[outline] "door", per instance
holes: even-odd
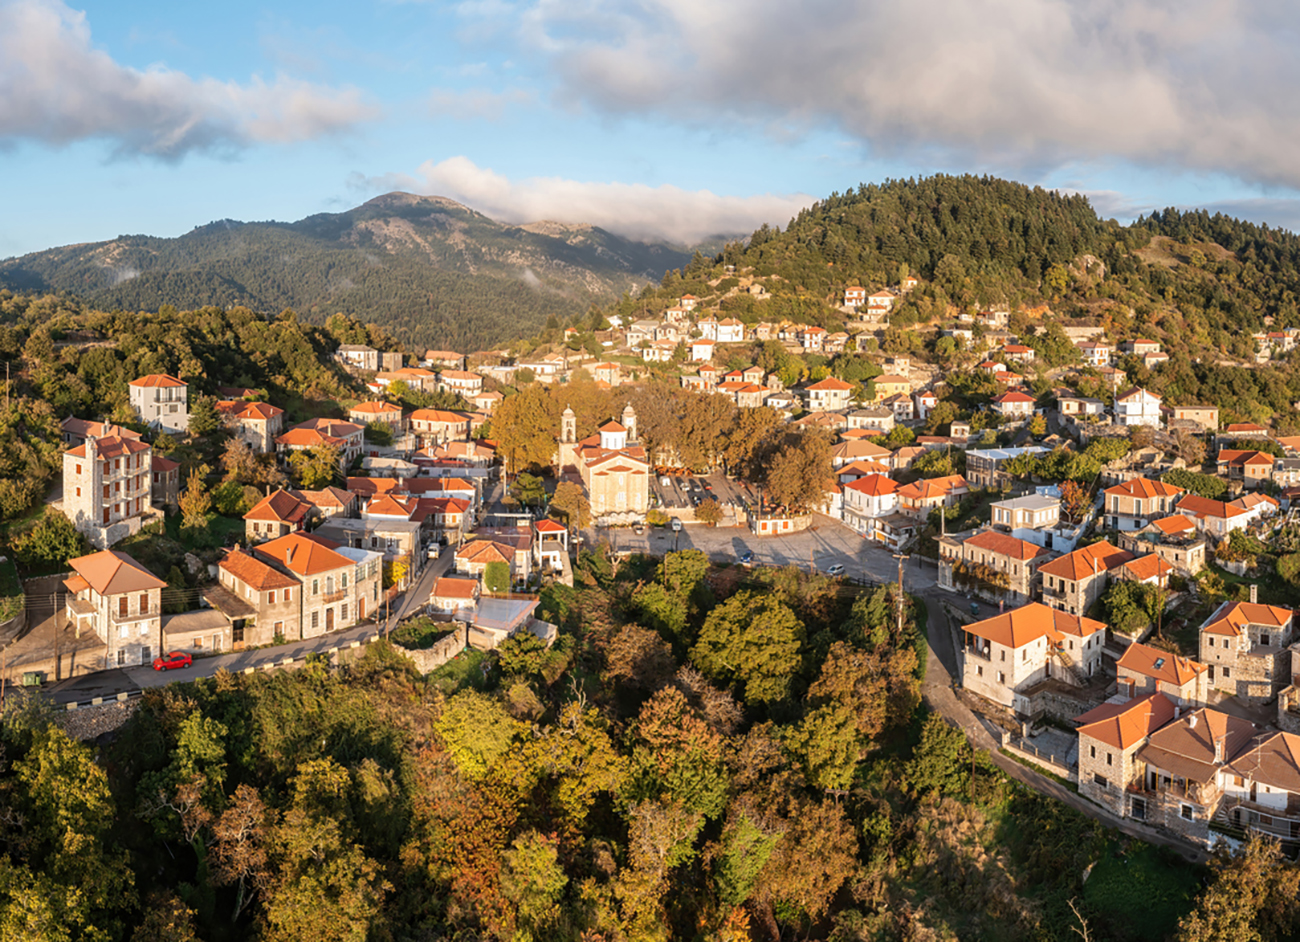
[[[325,631],[328,633],[332,631],[334,627],[334,609],[330,608],[326,608]]]
[[[364,596],[359,596],[358,601],[358,621],[364,621],[366,614],[366,608]]]

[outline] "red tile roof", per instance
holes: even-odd
[[[1155,497],[1174,497],[1185,492],[1182,488],[1161,482],[1138,477],[1106,489],[1104,493],[1108,496],[1126,496],[1132,498],[1147,499]]]
[[[176,377],[165,374],[152,374],[130,381],[129,386],[144,388],[167,388],[184,387],[188,384]]]
[[[1110,569],[1134,559],[1133,554],[1115,547],[1105,541],[1075,550],[1075,551],[1043,565],[1039,570],[1044,574],[1076,581],[1092,577],[1095,573],[1100,574],[1106,572]]]
[[[130,555],[119,551],[106,550],[70,560],[69,565],[98,593],[103,596],[165,588],[166,583],[152,574]]]
[[[1247,625],[1254,624],[1277,628],[1281,628],[1289,622],[1293,615],[1293,611],[1281,607],[1244,602],[1225,602],[1214,612],[1200,630],[1207,633],[1236,637],[1243,634]]]
[[[259,591],[293,587],[299,584],[297,580],[283,573],[266,563],[238,550],[232,550],[219,562],[219,567],[250,587]]]
[[[1037,545],[994,530],[985,530],[966,539],[963,545],[971,546],[1014,559],[1022,561],[1031,560],[1039,556],[1048,555],[1051,551]]]
[[[1094,739],[1120,750],[1125,751],[1140,744],[1154,732],[1172,720],[1175,715],[1175,705],[1162,692],[1124,703],[1106,703],[1077,717],[1075,722],[1079,724],[1078,734]]]
[[[243,516],[245,520],[268,521],[292,524],[299,524],[311,510],[311,504],[301,500],[284,490],[278,490],[263,499]]]
[[[1105,629],[1105,624],[1091,619],[1065,613],[1037,602],[1032,602],[1011,611],[965,626],[964,631],[1010,648],[1018,648],[1044,637],[1054,642],[1060,642],[1067,635],[1083,638]]]
[[[1206,664],[1140,643],[1135,642],[1129,645],[1117,663],[1117,668],[1146,676],[1180,687],[1209,669]]]

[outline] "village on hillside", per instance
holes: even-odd
[[[214,564],[184,560],[203,588],[182,606],[167,602],[168,581],[115,545],[159,524],[186,499],[179,466],[150,443],[190,435],[190,384],[171,374],[142,375],[129,383],[130,404],[146,433],[88,418],[65,419],[62,487],[51,503],[97,551],[74,559],[58,590],[55,651],[18,648],[9,673],[55,678],[318,638],[384,617],[395,597],[417,592],[420,616],[463,626],[465,644],[487,650],[521,629],[553,643],[556,628],[536,617],[539,589],[553,580],[571,585],[579,549],[655,551],[646,530],[690,538],[717,562],[755,566],[754,552],[732,552],[737,533],[757,547],[837,532],[852,550],[809,564],[835,578],[854,577],[863,558],[913,558],[934,567],[932,591],[956,631],[960,695],[1009,751],[1077,784],[1079,793],[1112,812],[1208,846],[1219,836],[1258,831],[1300,847],[1300,645],[1293,614],[1254,566],[1268,543],[1300,550],[1300,441],[1253,423],[1221,423],[1221,403],[1169,403],[1125,374],[1163,368],[1162,343],[1140,337],[1110,342],[1101,327],[1075,329],[1067,368],[1042,363],[1044,330],[1013,336],[1008,310],[979,311],[937,331],[944,362],[879,349],[894,303],[918,285],[909,277],[890,289],[845,288],[838,308],[848,329],[725,318],[688,293],[653,319],[609,319],[593,334],[599,353],[570,345],[579,329],[525,353],[428,350],[418,356],[341,343],[335,363],[365,396],[339,416],[285,426],[286,409],[248,389],[221,386],[216,413],[254,459],[284,468],[328,456],[317,486],[267,486]],[[743,417],[761,410],[777,428],[827,443],[800,482],[807,499],[790,500],[717,457],[691,468],[676,449],[645,444],[629,391],[670,379],[684,396],[723,397]],[[587,428],[565,407],[534,495],[494,420],[526,388],[543,388],[556,397],[585,384],[626,403]],[[806,358],[815,368],[795,373],[735,361],[756,349]],[[398,393],[444,394],[465,408],[405,408]],[[820,366],[838,355],[867,365],[852,382]],[[1288,334],[1259,339],[1264,354]],[[742,290],[761,299],[766,292],[756,280]]]

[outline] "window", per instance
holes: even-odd
[[[1265,633],[1260,633],[1260,639],[1259,644],[1262,646],[1268,646],[1270,642],[1270,635]]]
[[[319,624],[319,611],[313,611],[311,618],[311,625],[313,629],[318,628]]]
[[[76,487],[75,492],[76,493],[76,497],[80,498],[82,495],[82,491],[81,487]]]
[[[114,470],[121,470],[121,458],[117,459],[114,459]]]
[[[319,580],[315,578],[312,582],[312,595],[315,596],[319,595]]]
[[[340,607],[340,617],[342,621],[346,621],[348,618],[348,607],[347,603],[343,603]]]
[[[981,666],[977,666],[977,676],[982,677],[983,675],[983,667]]]
[[[1006,660],[1006,651],[1002,650],[1000,653],[1000,661],[1005,662]]]
[[[276,592],[272,589],[268,594],[268,604],[274,604],[276,600]]]
[[[109,484],[103,484],[103,497],[106,499],[110,497],[111,491]]]
[[[139,608],[140,614],[148,614],[149,610],[149,598],[147,594],[141,594],[139,598]]]
[[[1182,804],[1180,808],[1180,816],[1186,820],[1193,820],[1193,810],[1191,805]]]
[[[155,472],[153,474],[153,483],[155,484],[159,483],[160,477],[159,473]]]
[[[284,621],[278,621],[274,623],[274,633],[279,635],[283,633]]]
[[[1090,758],[1096,758],[1096,749],[1095,745],[1090,747]]]
[[[1113,766],[1113,754],[1109,752],[1107,754],[1107,766]]]
[[[125,664],[126,656],[126,651],[119,649],[117,653],[117,664],[120,666]]]
[[[221,650],[221,634],[214,634],[212,637],[212,642],[211,646],[214,651],[218,651]]]
[[[1222,675],[1224,679],[1228,679],[1230,676],[1230,669],[1225,666],[1222,670]]]
[[[125,639],[128,637],[129,629],[127,625],[120,625],[119,628],[119,639]]]
[[[1100,774],[1094,774],[1094,784],[1104,789],[1108,787],[1108,779]]]
[[[146,645],[141,647],[141,663],[148,663],[151,659],[151,647]]]
[[[200,637],[196,637],[193,643],[195,648],[199,649],[203,649],[203,639]]]
[[[125,617],[128,615],[129,601],[127,597],[124,595],[119,597],[119,617]]]
[[[343,572],[340,577],[341,582],[340,589],[346,589],[348,585],[348,576],[346,572]]]
[[[1005,674],[999,670],[996,675],[998,683],[1005,684],[1006,680]]]
[[[291,601],[291,596],[292,588],[285,588],[283,598],[285,602]]]

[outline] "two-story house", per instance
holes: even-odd
[[[1083,363],[1094,368],[1109,365],[1111,356],[1111,348],[1103,343],[1088,341],[1084,341],[1075,344]]]
[[[224,422],[234,435],[244,441],[257,454],[268,454],[274,451],[276,438],[282,433],[284,410],[264,402],[253,402],[242,400],[225,400],[216,403],[216,408]]]
[[[297,578],[301,586],[299,611],[300,629],[299,638],[306,639],[356,624],[375,612],[379,606],[382,575],[381,554],[362,549],[348,548],[314,535],[294,533],[262,544],[251,550],[254,556]]]
[[[843,484],[843,508],[844,522],[850,527],[869,539],[884,540],[879,523],[882,519],[898,512],[898,484],[884,474],[876,473],[855,478]]]
[[[1249,450],[1221,449],[1217,456],[1217,474],[1230,480],[1240,481],[1247,487],[1256,488],[1271,481],[1273,477],[1274,457],[1270,454]]]
[[[132,380],[129,384],[129,402],[141,421],[154,430],[171,434],[180,434],[188,431],[188,384],[176,377],[165,374],[151,374]]]
[[[289,639],[301,637],[300,612],[301,583],[298,579],[250,553],[235,549],[227,552],[218,564],[218,585],[205,590],[203,597],[231,623],[232,646],[235,650],[272,644],[276,638]]]
[[[384,425],[393,436],[401,435],[405,428],[405,424],[402,406],[378,400],[356,404],[348,410],[348,418],[351,423],[365,427],[373,423]]]
[[[1141,530],[1120,534],[1120,548],[1133,552],[1152,552],[1177,571],[1186,575],[1195,575],[1205,568],[1207,543],[1193,520],[1179,513],[1153,521]]]
[[[67,590],[66,607],[67,618],[77,637],[91,632],[104,642],[103,669],[126,666],[149,665],[162,648],[161,617],[161,591],[167,584],[152,574],[130,555],[117,551],[105,550],[70,560],[74,574],[63,582]]]
[[[854,385],[834,377],[828,377],[806,387],[805,392],[807,408],[810,412],[837,411],[847,408],[852,397]]]
[[[1078,741],[1078,789],[1080,794],[1122,817],[1143,817],[1132,813],[1132,786],[1141,787],[1146,765],[1137,760],[1137,754],[1153,733],[1173,720],[1177,712],[1176,705],[1162,693],[1151,693],[1125,702],[1107,702],[1076,717]],[[1145,809],[1145,800],[1138,797],[1140,811]]]
[[[1083,685],[1100,668],[1106,627],[1103,623],[1050,608],[1032,601],[1021,607],[963,627],[963,687],[1004,706],[1013,707],[1017,695],[1050,676],[1074,685]]]
[[[459,394],[468,399],[482,391],[483,377],[475,372],[456,370],[443,370],[438,376],[438,387]]]
[[[1035,574],[1039,566],[1051,557],[1051,551],[995,530],[984,530],[967,537],[947,536],[939,538],[939,586],[950,591],[973,591],[986,600],[1020,606],[1032,599]]]
[[[1138,642],[1128,645],[1117,663],[1118,692],[1130,699],[1144,697],[1160,692],[1182,709],[1207,705],[1209,666],[1192,659]]]
[[[1043,577],[1042,597],[1045,605],[1074,614],[1086,613],[1101,596],[1109,584],[1109,570],[1133,559],[1133,554],[1115,547],[1108,542],[1102,541],[1076,550],[1040,566],[1039,571]]]
[[[1248,509],[1235,503],[1212,500],[1193,494],[1187,494],[1180,499],[1175,507],[1176,512],[1192,521],[1199,532],[1216,542],[1227,538],[1232,531],[1245,528],[1254,517]]]
[[[455,617],[471,617],[477,605],[481,591],[479,579],[445,576],[436,580],[430,596],[430,605],[435,611]]]
[[[1130,816],[1167,829],[1201,843],[1209,843],[1209,823],[1218,811],[1223,798],[1222,771],[1225,765],[1243,749],[1257,731],[1251,722],[1216,710],[1202,708],[1185,714],[1151,734],[1146,745],[1135,756],[1144,769],[1141,780],[1130,786]]]
[[[1173,514],[1178,499],[1186,492],[1182,488],[1162,482],[1138,477],[1106,489],[1104,493],[1104,513],[1108,528],[1124,532],[1144,529],[1151,521]]]
[[[1294,613],[1286,608],[1247,602],[1223,602],[1200,627],[1199,659],[1209,667],[1209,682],[1212,688],[1234,696],[1248,704],[1262,704],[1273,698],[1289,681],[1290,656],[1286,649],[1292,643]]]
[[[1160,429],[1163,419],[1161,408],[1161,397],[1142,388],[1134,388],[1117,395],[1114,402],[1115,420],[1117,424],[1128,426],[1144,425]]]
[[[312,504],[283,489],[279,489],[265,497],[244,515],[247,542],[252,544],[281,537],[305,528],[313,514],[314,508]]]
[[[949,475],[935,478],[924,478],[901,487],[898,492],[900,512],[919,521],[924,521],[932,510],[942,507],[956,506],[970,490],[968,483],[962,475]]]
[[[1243,747],[1239,753],[1220,773],[1224,797],[1216,817],[1227,825],[1274,837],[1293,847],[1300,837],[1300,736],[1287,732],[1263,732]]]
[[[1023,496],[995,502],[990,505],[991,523],[995,529],[1010,531],[1018,529],[1030,529],[1037,530],[1054,528],[1059,524],[1061,501],[1057,498],[1039,494],[1031,494]]]
[[[1011,422],[1023,422],[1033,417],[1035,400],[1032,396],[1017,390],[1010,390],[995,397],[991,402],[990,409],[996,414]]]

